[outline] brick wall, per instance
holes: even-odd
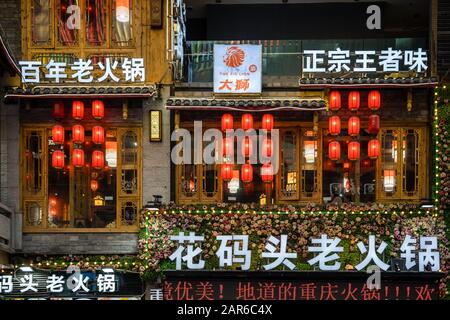
[[[168,88],[161,89],[161,97],[156,100],[149,100],[144,102],[143,115],[143,166],[143,198],[144,206],[147,201],[153,200],[153,195],[163,195],[162,202],[167,204],[170,200],[170,133],[170,112],[165,109],[165,98],[169,96]],[[162,110],[162,142],[149,142],[149,110]]]
[[[127,233],[100,233],[96,234],[92,233],[77,233],[61,234],[24,234],[22,239],[23,253],[40,254],[129,254],[137,254],[137,245],[138,235]]]
[[[5,34],[10,48],[15,58],[18,60],[21,58],[21,29],[20,6],[21,8],[20,0],[0,0],[0,24]]]

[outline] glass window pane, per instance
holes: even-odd
[[[35,194],[39,193],[42,189],[42,137],[40,132],[36,131],[29,131],[26,136],[25,169],[25,180],[26,189],[29,194]]]
[[[79,2],[76,0],[59,0],[59,3],[57,15],[57,26],[58,32],[57,32],[59,44],[65,46],[73,46],[77,44],[78,31],[76,25],[78,17],[81,18],[81,12],[79,12]],[[70,21],[70,23],[67,22]]]
[[[416,130],[410,129],[406,130],[403,136],[403,155],[404,159],[403,168],[403,191],[407,196],[411,196],[418,191],[419,177],[419,136]]]
[[[91,142],[92,132],[86,129],[85,136],[85,142],[75,147],[84,149],[85,163],[83,167],[74,167],[71,157],[74,147],[70,129],[66,129],[65,145],[56,145],[49,138],[48,195],[49,200],[48,207],[48,221],[49,227],[68,228],[112,228],[116,226],[116,178],[117,146],[116,133],[112,130],[106,130],[106,140],[104,145],[96,145]],[[54,168],[52,164],[52,153],[56,150],[62,150],[65,155],[65,167],[61,169]],[[92,167],[92,154],[96,149],[105,153],[105,165],[97,169]]]
[[[131,0],[112,0],[112,39],[115,45],[120,46],[130,46],[132,38],[132,13]]]
[[[217,167],[216,166],[211,164],[212,165],[203,165],[203,194],[207,197],[212,197],[217,193],[218,183],[217,179],[218,179],[217,175],[218,175]]]
[[[123,135],[122,142],[122,165],[133,165],[137,164],[137,146],[138,148],[137,136],[134,132],[130,131],[128,131]]]
[[[45,45],[50,43],[51,37],[51,31],[50,8],[50,0],[33,0],[32,7],[32,41],[34,45]]]
[[[317,190],[317,135],[311,130],[307,130],[303,132],[302,143],[302,197],[312,197]]]
[[[386,196],[395,196],[397,189],[397,168],[398,156],[401,151],[398,147],[398,130],[384,130],[382,136],[382,161],[381,182],[381,186],[382,190]]]
[[[41,225],[42,221],[42,209],[38,202],[27,202],[25,206],[26,217],[26,221],[25,222],[27,226],[37,226]]]
[[[88,45],[95,46],[100,46],[104,44],[106,39],[105,35],[106,25],[106,0],[87,0],[86,7],[86,40]]]
[[[288,131],[283,134],[282,138],[280,171],[281,175],[281,188],[280,193],[283,198],[290,198],[294,199],[297,198],[297,192],[298,188],[297,183],[298,179],[297,152],[297,135],[295,131]],[[310,160],[310,156],[308,154],[308,160]]]

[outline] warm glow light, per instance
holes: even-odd
[[[228,130],[233,129],[233,118],[231,114],[226,114],[222,115],[221,123],[221,127],[222,131],[224,131]]]
[[[245,130],[252,129],[253,127],[253,116],[250,114],[245,114],[242,116],[241,123],[242,129]]]
[[[64,129],[61,125],[55,125],[52,129],[52,141],[56,144],[63,144],[65,136]]]
[[[92,129],[92,142],[95,144],[103,144],[104,142],[105,137],[104,128],[100,126],[94,126]]]
[[[59,150],[54,150],[52,156],[52,166],[56,169],[60,169],[64,168],[64,161],[65,163],[64,155],[63,151]]]
[[[341,107],[341,95],[339,91],[331,91],[329,97],[329,109],[332,111],[336,111],[340,109]]]
[[[340,158],[340,143],[337,141],[333,141],[329,143],[328,148],[328,156],[330,160],[339,160]]]
[[[353,141],[348,144],[348,159],[352,161],[354,161],[359,160],[360,156],[360,146],[359,142]]]
[[[104,116],[104,105],[103,101],[99,100],[94,100],[92,103],[92,115],[94,119],[99,120],[103,118]]]
[[[229,181],[232,179],[233,171],[233,165],[231,164],[222,164],[221,167],[222,180],[225,181]]]
[[[98,181],[96,180],[91,180],[90,187],[91,185],[91,190],[94,192],[98,190]]]
[[[231,157],[232,156],[234,152],[233,139],[230,137],[226,138],[224,138],[222,143],[223,155],[223,156],[227,157]]]
[[[348,100],[348,106],[349,110],[353,111],[357,111],[360,107],[360,95],[359,91],[352,91],[349,93]]]
[[[244,137],[243,141],[242,142],[241,150],[242,154],[244,157],[248,157],[252,154],[253,150],[253,142],[251,138],[249,137]]]
[[[253,169],[252,165],[248,164],[243,164],[241,167],[241,179],[244,183],[248,183],[252,181],[253,179]]]
[[[377,90],[373,90],[369,92],[368,97],[368,105],[369,109],[373,110],[377,110],[380,108],[381,104],[381,99],[380,92]]]
[[[374,159],[378,158],[378,157],[380,153],[380,144],[378,140],[374,139],[372,140],[370,140],[368,144],[368,154],[369,158]]]
[[[329,133],[332,135],[338,135],[340,134],[341,126],[341,122],[339,117],[337,116],[334,116],[330,117],[328,122],[329,124]]]
[[[95,169],[102,169],[104,166],[104,162],[105,160],[103,151],[95,150],[92,154],[92,167]]]
[[[383,175],[383,183],[384,191],[387,192],[393,192],[395,187],[395,170],[391,170],[384,170]]]
[[[119,22],[126,23],[130,21],[130,9],[129,0],[116,0],[116,18]]]
[[[262,149],[262,153],[263,157],[270,157],[272,156],[272,152],[273,146],[272,139],[269,137],[267,137],[263,139]]]
[[[268,131],[272,130],[274,127],[274,119],[273,115],[269,114],[264,114],[262,118],[262,128]]]
[[[81,149],[74,149],[72,155],[72,163],[74,167],[82,167],[84,166],[85,160],[84,151]]]
[[[72,102],[72,117],[76,120],[80,120],[84,118],[84,103],[81,101],[77,101],[77,100]]]
[[[72,139],[74,143],[79,144],[83,143],[85,140],[85,131],[83,126],[81,125],[74,125],[72,128]]]
[[[360,129],[360,120],[358,117],[354,116],[353,116],[349,118],[348,123],[348,134],[351,136],[355,136],[359,135]]]

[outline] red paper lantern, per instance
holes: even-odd
[[[85,134],[84,127],[81,125],[74,125],[72,128],[72,139],[74,143],[79,144],[83,143],[85,140]]]
[[[222,115],[221,123],[221,127],[222,131],[227,131],[225,130],[233,129],[233,118],[231,114],[226,114]]]
[[[222,164],[221,166],[221,170],[222,180],[225,181],[230,181],[232,178],[233,169],[233,165],[231,164]]]
[[[91,180],[90,186],[92,191],[94,192],[98,190],[98,181],[96,180]]]
[[[75,100],[77,101],[73,101],[72,108],[72,117],[77,120],[80,120],[84,118],[84,103],[81,101]]]
[[[102,169],[104,165],[105,160],[103,151],[95,150],[92,154],[92,167],[95,169]]]
[[[262,181],[268,183],[273,181],[273,169],[272,165],[268,163],[269,164],[266,164],[262,165],[261,170],[261,177]]]
[[[353,116],[349,118],[348,123],[348,134],[351,136],[355,136],[359,135],[360,129],[360,120],[358,117],[354,116]]]
[[[353,141],[348,144],[348,159],[352,161],[358,160],[360,157],[360,146],[359,142]]]
[[[352,91],[349,93],[348,100],[348,106],[349,110],[353,111],[357,111],[360,107],[360,95],[359,91]]]
[[[241,167],[241,180],[245,183],[247,183],[252,182],[253,178],[253,169],[252,165],[248,164],[243,164]]]
[[[72,163],[74,167],[83,167],[85,162],[84,150],[80,149],[74,149],[72,155]]]
[[[329,133],[332,135],[338,135],[340,134],[341,126],[341,122],[339,117],[337,116],[333,116],[329,118]]]
[[[233,139],[229,137],[228,138],[224,138],[222,143],[223,155],[229,157],[233,155],[234,150]]]
[[[253,142],[251,138],[249,137],[244,137],[241,148],[242,150],[242,154],[244,157],[248,157],[252,154],[253,150]]]
[[[373,110],[377,110],[380,108],[381,104],[381,99],[380,92],[377,90],[373,90],[369,92],[368,97],[368,105],[369,109]]]
[[[377,115],[370,115],[368,121],[368,130],[369,134],[376,134],[379,132],[380,126],[380,117]]]
[[[273,115],[269,114],[264,114],[262,118],[262,128],[268,131],[272,130],[274,126],[274,119]]]
[[[65,162],[64,156],[64,152],[60,150],[54,150],[52,156],[52,166],[56,169],[60,169],[64,168]]]
[[[374,159],[378,158],[378,157],[380,153],[380,144],[378,140],[377,139],[373,139],[369,141],[368,146],[368,154],[369,158]]]
[[[272,146],[273,146],[271,138],[268,137],[263,139],[262,150],[262,155],[265,157],[271,157],[272,155]]]
[[[92,103],[92,115],[94,119],[99,120],[103,118],[104,116],[104,105],[103,101],[99,100],[94,100]]]
[[[52,139],[55,144],[62,144],[64,143],[65,133],[64,128],[60,125],[54,125],[52,129]]]
[[[340,143],[337,141],[331,141],[328,146],[328,156],[330,160],[340,160]]]
[[[104,128],[100,126],[94,126],[92,129],[92,142],[95,144],[103,144],[104,142],[105,137]]]
[[[339,91],[331,91],[329,97],[329,108],[330,110],[335,111],[339,110],[341,107],[341,95]]]
[[[241,121],[242,129],[245,130],[252,129],[253,127],[253,116],[250,114],[244,114],[242,117]]]
[[[56,119],[60,119],[64,118],[65,113],[64,104],[63,102],[55,102],[53,105],[53,109],[52,116]]]

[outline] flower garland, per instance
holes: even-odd
[[[343,269],[353,269],[360,261],[360,253],[356,246],[357,242],[362,241],[367,242],[368,235],[373,234],[377,235],[377,241],[385,241],[388,245],[385,254],[385,262],[392,256],[399,256],[399,249],[406,234],[416,237],[423,235],[434,235],[438,237],[441,262],[441,270],[446,273],[450,268],[450,253],[447,239],[445,233],[445,224],[441,215],[438,216],[432,212],[419,214],[418,211],[408,212],[403,211],[384,213],[345,212],[319,213],[314,212],[301,214],[289,213],[285,214],[271,213],[214,213],[210,209],[209,213],[169,213],[162,211],[147,211],[142,214],[142,220],[141,224],[143,233],[139,241],[139,258],[146,269],[142,274],[144,279],[153,280],[162,275],[163,271],[175,268],[175,263],[168,258],[175,248],[175,244],[169,240],[170,235],[180,232],[194,232],[198,235],[203,235],[205,239],[202,244],[202,256],[206,263],[205,268],[211,270],[219,268],[218,262],[215,254],[219,245],[215,237],[221,234],[245,234],[249,236],[250,248],[253,252],[251,270],[259,270],[259,266],[263,263],[260,255],[264,248],[268,235],[287,234],[289,239],[288,248],[298,253],[297,270],[311,270],[312,268],[306,261],[312,257],[308,253],[309,240],[313,237],[318,238],[322,234],[326,234],[330,237],[338,237],[342,239],[341,245],[345,248],[344,253],[340,254]],[[440,288],[441,296],[447,296],[446,277],[442,282]]]

